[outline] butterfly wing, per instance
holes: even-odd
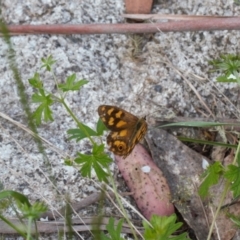
[[[114,154],[125,157],[129,155],[135,146],[144,136],[147,130],[147,124],[144,118],[140,119],[128,112],[120,108],[114,106],[106,105],[101,105],[98,109],[98,113],[101,119],[108,129],[112,130],[111,131],[107,138],[107,144],[109,145],[110,149]]]
[[[98,109],[98,113],[101,119],[108,129],[115,132],[119,131],[124,129],[133,127],[137,123],[139,119],[135,116],[128,112],[120,108],[114,106],[106,105],[100,105]]]
[[[109,146],[109,150],[113,152],[115,154],[120,156],[127,157],[132,151],[135,146],[144,136],[147,130],[147,125],[144,119],[139,119],[136,125],[131,130],[127,129],[122,130],[118,132],[112,132],[108,135],[107,139],[107,143]]]
[[[128,154],[125,156],[129,155],[137,143],[139,143],[144,136],[145,136],[147,129],[147,124],[144,118],[141,118],[137,123],[134,130],[131,135],[128,141],[128,151],[127,149]]]

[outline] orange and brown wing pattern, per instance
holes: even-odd
[[[112,152],[117,155],[125,157],[129,155],[135,146],[144,136],[147,130],[147,124],[144,118],[140,119],[128,112],[120,108],[114,106],[106,105],[101,105],[98,109],[98,113],[103,122],[106,126],[111,131],[107,138],[107,142]]]
[[[128,150],[126,151],[130,154],[133,149],[137,143],[139,143],[145,135],[147,131],[147,124],[144,118],[140,118],[135,128],[135,130],[131,137],[130,137],[128,145]]]
[[[138,120],[138,118],[130,113],[120,108],[114,106],[106,105],[100,105],[98,109],[98,113],[101,119],[108,129],[112,130],[113,131],[119,131],[119,130],[128,128],[131,124],[132,127]]]

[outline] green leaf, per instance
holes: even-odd
[[[24,218],[32,218],[36,220],[37,219],[45,212],[46,212],[48,208],[47,207],[45,203],[41,202],[36,202],[31,206],[29,206],[25,203],[23,203],[17,202],[18,209],[20,210],[23,215]]]
[[[233,192],[234,199],[240,195],[240,167],[238,166],[233,165],[229,165],[228,164],[227,169],[224,175],[226,179],[228,179],[231,183],[231,189]]]
[[[19,234],[23,237],[25,238],[23,239],[27,239],[27,234],[24,228],[24,226],[20,225],[21,226],[16,226],[16,224],[14,224],[2,215],[0,213],[0,219],[8,225],[15,230],[15,232]]]
[[[234,71],[232,76],[235,78],[237,83],[240,84],[239,72],[235,71]]]
[[[217,78],[218,83],[219,82],[237,82],[239,85],[240,81],[239,75],[240,67],[240,56],[231,54],[227,54],[229,55],[221,55],[219,59],[214,59],[216,60],[209,61],[209,65],[210,64],[214,67],[214,71],[219,71],[219,70],[224,74]]]
[[[187,233],[183,233],[179,235],[173,236],[171,235],[182,226],[182,223],[176,223],[177,216],[174,214],[168,217],[166,216],[159,216],[153,215],[150,220],[151,226],[146,222],[144,220],[143,225],[145,229],[144,234],[144,239],[149,240],[187,240]]]
[[[95,171],[99,181],[103,181],[107,182],[107,179],[108,175],[104,170],[104,168],[107,168],[112,161],[112,159],[105,153],[104,152],[104,145],[102,144],[100,145],[94,144],[92,154],[86,154],[78,153],[78,156],[74,161],[79,164],[83,164],[80,170],[82,176],[91,178],[91,173],[92,169]]]
[[[117,224],[114,223],[114,219],[112,216],[109,220],[108,225],[107,223],[106,228],[110,237],[108,237],[103,233],[101,233],[100,239],[103,240],[123,240],[125,239],[121,237],[121,233],[123,221],[123,219],[119,220],[117,225],[115,229],[115,225]]]
[[[10,190],[3,190],[5,191],[1,191],[0,194],[0,200],[2,200],[2,199],[11,197],[12,198],[16,201],[20,202],[24,204],[25,204],[30,207],[31,205],[26,196],[18,192]]]
[[[237,165],[240,166],[240,152],[237,151],[236,153],[237,155],[237,160],[236,158],[237,162]]]
[[[43,84],[41,80],[40,79],[39,73],[35,73],[33,78],[31,78],[28,80],[31,86],[32,85],[34,88],[41,89],[43,88]]]
[[[46,68],[47,71],[51,71],[51,69],[52,65],[56,62],[53,58],[51,54],[50,56],[46,58],[42,58],[41,60],[43,64],[42,64],[41,68]]]
[[[42,95],[40,95],[37,93],[33,94],[32,99],[33,102],[36,103],[40,103],[40,104],[37,109],[33,112],[33,117],[37,125],[40,125],[41,123],[42,117],[46,123],[48,121],[53,121],[52,112],[50,108],[50,105],[52,105],[53,101],[52,101],[50,93],[49,95],[44,95],[46,94],[42,91],[38,92]]]
[[[5,200],[5,199],[10,200],[11,200],[11,208],[12,206],[12,199],[16,204],[19,218],[23,218],[28,219],[28,224],[32,223],[33,220],[35,220],[40,217],[42,213],[47,211],[47,207],[44,203],[38,202],[35,203],[31,205],[27,197],[20,193],[13,191],[10,190],[0,191],[0,200],[1,202]],[[24,239],[32,239],[34,238],[29,238],[30,234],[27,238],[27,226],[26,226],[23,221],[22,224],[14,224],[2,215],[0,213],[0,219],[10,226],[12,228],[19,234],[24,237]],[[31,230],[31,226],[29,225],[28,228],[29,230],[29,226]]]
[[[77,142],[87,137],[92,136],[98,136],[98,133],[86,125],[82,124],[82,125],[84,129],[84,131],[80,129],[69,129],[67,132],[68,135],[70,135],[69,139],[76,139]]]
[[[216,60],[209,61],[210,64],[214,66],[216,70],[221,70],[227,75],[233,73],[234,71],[238,71],[240,68],[240,56],[231,54],[225,54],[227,55],[222,54],[219,59],[214,59]]]
[[[102,135],[104,131],[108,130],[108,129],[105,125],[99,117],[99,119],[97,123],[97,130],[98,136],[101,136]]]
[[[202,183],[199,188],[199,195],[203,197],[204,198],[207,196],[209,189],[211,186],[217,184],[220,177],[223,173],[223,167],[221,163],[217,161],[214,164],[210,165],[209,166],[204,173],[202,177],[205,177],[204,181]]]
[[[230,213],[227,213],[227,217],[229,217],[232,222],[239,228],[240,228],[240,217]]]
[[[76,91],[80,89],[80,87],[88,83],[88,81],[84,79],[80,80],[76,82],[75,83],[76,78],[76,74],[72,74],[72,75],[68,77],[66,83],[62,84],[59,84],[59,88],[62,89],[63,92],[70,91]]]
[[[231,83],[232,82],[236,83],[237,82],[236,79],[230,77],[229,79],[229,76],[222,75],[222,76],[217,77],[217,81],[220,82]]]
[[[73,163],[71,159],[64,159],[64,164],[68,166],[73,166]]]

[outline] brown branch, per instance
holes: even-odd
[[[66,232],[70,231],[69,230],[66,226],[66,222],[60,220],[58,221],[45,222],[37,221],[37,225],[38,233],[46,233],[48,234],[57,232],[63,230]],[[83,217],[80,219],[73,219],[72,222],[72,227],[73,227],[75,231],[80,232],[86,231],[90,231],[95,228],[96,230],[96,225],[92,224],[94,219],[97,217],[95,216],[91,217]],[[17,234],[15,230],[8,226],[5,222],[1,221],[0,222],[0,234]],[[100,229],[105,230],[106,230],[106,226],[109,222],[109,218],[104,217],[102,220],[101,224]],[[122,232],[125,233],[131,233],[131,229],[129,228],[127,224],[123,223]],[[9,219],[10,222],[16,226],[20,226],[22,223],[17,219]],[[137,227],[140,232],[142,232],[144,228],[140,227]],[[27,221],[24,221],[25,225],[27,226]],[[32,228],[32,232],[34,232],[34,228]],[[116,220],[115,225],[118,223]]]
[[[193,31],[202,31],[225,30],[240,30],[240,17],[218,17],[220,18],[203,19],[183,21],[174,21],[163,23],[151,23],[129,24],[89,24],[67,25],[9,25],[8,28],[11,34],[111,34],[116,33],[120,34],[133,33],[153,33],[161,31],[164,32],[170,32]]]

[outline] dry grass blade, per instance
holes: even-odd
[[[52,233],[56,233],[63,229],[64,232],[68,232],[69,230],[66,226],[64,220],[58,220],[60,221],[46,222],[37,221],[38,232],[47,234]],[[94,217],[83,217],[81,221],[75,218],[72,222],[75,233],[76,232],[90,231],[95,228],[92,224],[93,221],[96,216],[92,216]],[[5,234],[14,234],[15,232],[14,230],[4,223],[4,222],[0,221],[0,233]],[[109,218],[103,218],[102,225],[99,227],[103,230],[106,230],[106,225],[108,224]],[[131,233],[131,231],[127,225],[128,224],[123,224],[122,228],[122,232],[125,233]],[[11,222],[17,225],[21,223],[18,219],[11,219]],[[143,232],[143,228],[139,227],[138,228],[138,232]],[[24,223],[27,224],[27,222]]]
[[[174,66],[173,65],[167,57],[165,58],[167,59],[166,64],[167,64],[177,73],[181,76],[193,91],[201,103],[205,108],[210,115],[215,119],[215,115],[213,113],[209,108],[206,103],[205,103],[200,95],[196,89],[192,84],[184,75],[184,74]]]
[[[5,114],[1,112],[0,113],[0,117],[1,117],[7,120],[18,127],[25,131],[31,135],[36,138],[38,138],[47,144],[52,150],[61,155],[65,158],[69,157],[70,156],[61,150],[57,148],[50,142],[44,138],[38,135],[37,135],[27,127],[24,125],[12,119],[12,118]]]
[[[211,19],[216,18],[214,19],[225,18],[234,18],[236,17],[228,16],[215,16],[197,15],[183,15],[159,14],[124,14],[122,15],[124,18],[133,19],[152,20],[176,20],[187,21],[192,20],[207,19]]]

